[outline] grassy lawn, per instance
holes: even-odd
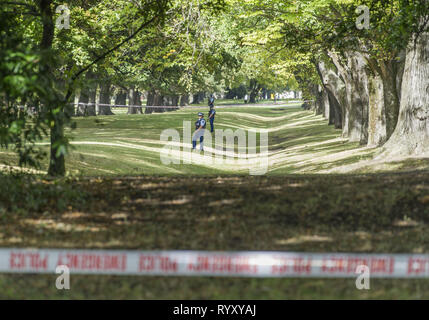
[[[423,173],[404,173],[398,174],[265,177],[223,176],[166,177],[148,176],[72,179],[60,181],[41,180],[34,177],[3,177],[1,197],[3,222],[0,226],[0,247],[43,247],[117,249],[122,248],[148,250],[160,249],[219,250],[270,250],[315,252],[424,253],[429,251],[428,213],[429,177]],[[24,297],[29,298],[227,298],[265,299],[304,298],[429,298],[429,280],[373,280],[369,291],[357,291],[353,279],[265,279],[157,277],[72,276],[72,290],[66,293],[55,290],[53,276],[2,274],[0,278],[0,298]]]
[[[160,158],[160,153],[165,143],[159,139],[164,129],[176,129],[181,137],[180,152],[190,153],[191,141],[184,141],[183,132],[183,122],[188,120],[191,127],[196,120],[198,111],[207,112],[207,107],[192,107],[167,113],[156,113],[149,115],[123,115],[75,118],[77,129],[67,133],[71,140],[72,151],[65,161],[69,175],[77,176],[154,174],[188,175],[193,174],[249,174],[249,166],[220,164],[216,165],[200,163],[162,165]],[[340,131],[327,125],[327,121],[320,116],[315,116],[311,111],[303,111],[298,104],[284,102],[277,105],[262,105],[254,106],[248,105],[224,107],[219,105],[214,128],[235,130],[240,128],[244,130],[261,129],[268,129],[269,161],[268,174],[280,175],[294,173],[315,173],[334,168],[343,163],[354,163],[372,156],[375,150],[363,148],[355,143],[348,143],[340,137]],[[0,153],[0,161],[5,165],[15,166],[18,160],[14,154],[6,151]],[[40,148],[48,151],[48,140],[40,143]],[[42,165],[42,172],[47,170],[48,158]],[[213,148],[217,145],[213,136]]]
[[[429,253],[429,176],[425,170],[415,170],[427,166],[426,159],[409,160],[393,164],[398,172],[384,172],[372,173],[362,167],[354,174],[326,174],[322,172],[370,159],[378,150],[365,148],[341,139],[339,131],[328,125],[326,120],[292,104],[219,108],[216,120],[216,128],[263,128],[269,130],[269,172],[263,176],[250,176],[244,168],[201,165],[163,165],[160,160],[160,134],[166,127],[181,130],[183,120],[195,121],[195,114],[200,110],[206,112],[207,108],[184,109],[163,114],[76,118],[77,129],[69,133],[73,140],[74,151],[67,158],[68,178],[51,181],[40,175],[0,174],[0,247],[80,248],[162,250],[264,250],[324,252],[397,253]],[[61,292],[55,289],[55,277],[50,275],[20,275],[0,274],[0,298],[24,298],[213,299],[366,299],[395,298],[416,299],[429,298],[429,280],[371,280],[371,290],[361,292],[355,288],[355,279],[274,279],[99,276],[71,276],[71,291]],[[16,166],[14,154],[6,151],[0,154],[1,162]],[[189,148],[189,141],[180,148]]]

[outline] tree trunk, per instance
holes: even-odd
[[[128,108],[128,114],[142,114],[142,107],[137,107],[135,106],[140,106],[142,105],[141,100],[141,93],[137,90],[139,89],[131,89],[130,92],[129,101],[129,105],[131,105],[132,106]]]
[[[252,79],[250,82],[250,90],[249,103],[256,103],[256,99],[258,95],[260,87],[260,86],[256,80]]]
[[[115,114],[111,111],[110,102],[111,104],[111,83],[109,82],[104,82],[100,84],[100,98],[99,115],[111,115]],[[110,105],[108,106],[103,106],[105,105]]]
[[[193,94],[193,99],[192,104],[198,104],[204,101],[205,97],[205,93],[203,92],[199,92],[195,94]]]
[[[187,94],[183,95],[180,96],[180,100],[179,104],[181,107],[186,106],[189,104],[189,95]]]
[[[81,88],[79,100],[79,103],[76,109],[76,116],[87,116],[88,114],[88,109],[89,97],[90,95],[87,88]]]
[[[344,83],[338,74],[333,70],[328,68],[324,62],[316,63],[316,68],[323,85],[328,95],[329,104],[330,108],[329,119],[329,124],[334,124],[337,129],[343,128],[343,136],[347,134],[347,128],[344,123],[346,108],[347,101],[345,93],[345,87]]]
[[[89,97],[87,109],[87,116],[96,116],[96,96],[97,94],[96,87],[91,86],[88,91],[89,95]]]
[[[126,105],[127,93],[125,90],[121,89],[120,89],[118,93],[116,94],[115,101],[115,105],[119,105],[123,106]]]
[[[154,104],[155,91],[153,90],[149,90],[147,95],[147,99],[145,111],[145,114],[151,114],[154,110],[154,108],[150,108],[149,106],[153,106]]]
[[[50,158],[48,171],[48,175],[55,176],[63,176],[65,173],[65,158],[63,153],[60,148],[62,147],[61,143],[64,139],[64,130],[63,119],[64,115],[63,112],[53,112],[57,107],[49,104],[47,107],[49,111],[51,127],[50,128]],[[41,0],[37,2],[42,21],[42,39],[40,45],[43,54],[41,63],[40,64],[40,72],[50,74],[53,80],[53,75],[51,63],[49,56],[51,50],[54,37],[54,25],[52,7],[51,9],[52,0]]]
[[[315,85],[313,89],[314,95],[315,96],[314,109],[316,115],[324,114],[325,106],[324,107],[325,100],[324,93],[325,91],[322,86],[318,85]]]
[[[343,117],[342,110],[343,110],[334,94],[333,95],[331,91],[327,91],[330,109],[329,120],[329,124],[333,124],[336,129],[341,129],[343,126]]]
[[[368,86],[368,81],[366,71],[367,64],[364,56],[357,52],[349,52],[345,53],[346,63],[344,66],[340,59],[340,58],[336,53],[330,52],[330,57],[340,73],[345,85],[345,112],[344,119],[343,136],[349,138],[349,141],[358,141],[362,144],[366,144],[368,140],[368,107],[369,103]]]
[[[394,132],[385,146],[384,156],[397,155],[421,155],[429,153],[429,32],[424,32],[416,39],[412,39],[407,50],[404,72],[401,91],[400,111],[397,125]]]
[[[404,68],[405,59],[400,54],[397,60],[396,58],[388,61],[381,61],[379,70],[383,81],[384,96],[384,100],[386,117],[386,130],[387,138],[389,138],[393,133],[397,124],[399,114],[400,102],[400,89]]]
[[[171,97],[171,105],[173,106],[177,106],[179,105],[179,101],[180,97],[181,96],[175,95]]]
[[[146,106],[145,114],[150,114],[154,112],[157,113],[161,113],[165,112],[165,108],[159,108],[161,106],[165,106],[166,103],[165,98],[161,93],[153,89],[148,92],[147,103],[147,108]],[[156,106],[157,108],[150,108],[150,106]]]
[[[367,64],[364,56],[359,53],[353,53],[349,59],[351,59],[351,69],[350,78],[352,83],[351,92],[350,114],[353,126],[349,124],[350,141],[359,141],[362,146],[368,143],[368,121],[369,103],[368,80],[366,69],[367,69]]]
[[[154,106],[157,106],[158,108],[154,108],[154,112],[157,113],[162,113],[166,111],[165,108],[160,108],[158,107],[165,106],[166,104],[165,97],[159,92],[155,92],[154,99],[153,98]]]
[[[323,90],[322,92],[323,92],[322,96],[324,109],[323,111],[323,115],[325,119],[329,119],[330,117],[330,106],[328,93],[326,89],[322,86]]]
[[[169,100],[167,106],[176,107],[178,108],[167,108],[166,111],[169,112],[180,109],[179,108],[179,102],[180,96],[178,95],[171,95],[173,96],[169,96],[168,99]]]
[[[373,73],[369,78],[369,103],[368,146],[380,146],[385,143],[387,134],[386,133],[386,118],[385,114],[384,93],[383,81],[379,74]]]

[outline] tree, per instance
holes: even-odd
[[[52,176],[61,176],[65,174],[65,155],[67,151],[68,141],[64,134],[64,127],[70,118],[66,106],[74,92],[76,80],[122,46],[127,43],[148,26],[154,24],[161,24],[169,5],[169,0],[151,1],[144,1],[138,4],[134,4],[127,1],[118,0],[114,2],[116,7],[122,7],[121,13],[123,19],[121,23],[125,22],[127,31],[130,25],[137,27],[126,35],[120,36],[115,35],[110,38],[110,49],[100,48],[100,52],[95,52],[91,55],[90,62],[82,67],[72,66],[68,73],[60,72],[64,66],[60,58],[67,54],[61,50],[62,46],[55,46],[55,42],[61,39],[55,31],[53,6],[55,2],[51,0],[36,0],[31,2],[19,4],[26,8],[30,7],[34,15],[40,17],[40,27],[36,24],[29,26],[33,28],[41,28],[41,38],[37,49],[41,52],[38,64],[39,72],[49,79],[48,87],[59,89],[63,86],[63,90],[55,90],[55,100],[51,95],[43,93],[38,97],[43,108],[50,130],[50,158],[48,174]],[[80,8],[85,11],[87,5],[69,3],[70,6]],[[99,4],[95,1],[90,3],[88,7]],[[4,2],[10,7],[16,3],[10,2]],[[38,33],[31,30],[30,35]],[[55,86],[57,82],[64,85]],[[106,43],[105,39],[101,42]]]
[[[414,33],[409,42],[406,55],[405,68],[402,84],[402,91],[398,123],[394,132],[385,147],[385,152],[383,156],[402,155],[416,155],[427,154],[429,151],[429,32],[428,27],[429,17],[428,10],[426,10],[426,15],[420,18],[418,24],[418,31]],[[426,6],[421,6],[420,9],[429,9],[428,2],[426,0]]]

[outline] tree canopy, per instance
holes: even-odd
[[[392,137],[399,121],[408,121],[405,131],[410,132],[410,114],[425,113],[424,107],[406,105],[411,98],[402,91],[402,80],[418,81],[424,89],[426,69],[411,71],[413,64],[425,65],[425,51],[429,16],[429,3],[425,0],[245,0],[192,0],[184,2],[177,0],[105,1],[101,0],[81,1],[32,0],[10,1],[0,0],[0,147],[13,147],[20,155],[20,164],[36,166],[43,155],[33,146],[43,135],[50,135],[51,143],[49,175],[65,175],[64,157],[68,151],[68,140],[64,133],[64,127],[72,124],[71,119],[76,111],[70,106],[75,96],[85,97],[89,107],[99,90],[102,103],[109,104],[113,90],[119,92],[133,104],[141,105],[141,92],[147,92],[147,106],[187,105],[191,94],[198,100],[200,93],[225,91],[237,88],[250,95],[250,102],[254,102],[262,90],[282,90],[286,88],[303,91],[304,99],[312,101],[312,108],[328,117],[330,123],[343,130],[343,136],[360,143],[382,145]],[[70,27],[58,27],[57,23],[69,13]],[[92,114],[111,114],[110,109],[104,107],[97,111],[93,107]],[[405,62],[411,53],[417,54],[421,60]],[[416,73],[407,77],[406,72]],[[28,108],[37,111],[29,113]],[[427,101],[427,95],[421,101]]]

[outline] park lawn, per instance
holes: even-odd
[[[190,153],[191,141],[183,141],[183,122],[187,120],[192,127],[198,112],[207,112],[207,107],[191,107],[165,113],[156,113],[149,115],[122,115],[75,118],[77,129],[73,130],[67,129],[67,135],[71,141],[71,151],[66,160],[67,175],[76,176],[155,174],[172,175],[207,174],[249,174],[249,165],[204,164],[198,161],[191,164],[175,164],[165,165],[161,162],[160,153],[164,145],[160,138],[161,133],[167,129],[177,130],[181,138],[180,152]],[[328,125],[323,117],[301,109],[297,103],[285,103],[276,105],[261,105],[219,106],[215,124],[216,129],[268,130],[269,165],[267,174],[313,173],[334,168],[338,161],[354,163],[371,156],[374,150],[363,148],[355,143],[349,143],[340,138],[340,131]],[[4,149],[0,154],[0,160],[3,165],[17,166],[17,156]],[[48,153],[48,140],[38,142],[39,147]],[[42,164],[41,171],[47,171],[48,158]],[[209,143],[206,136],[206,148]]]
[[[160,160],[160,133],[167,128],[181,129],[183,120],[195,121],[197,111],[207,112],[207,108],[187,108],[162,114],[76,118],[77,130],[67,132],[72,139],[73,151],[67,158],[68,178],[51,180],[42,175],[0,174],[0,247],[81,248],[159,250],[272,250],[318,252],[429,253],[428,207],[429,201],[429,177],[426,170],[416,170],[427,167],[427,159],[417,159],[395,162],[391,166],[402,172],[393,173],[385,166],[386,173],[371,173],[371,167],[360,166],[355,174],[320,174],[326,171],[371,160],[377,150],[349,143],[340,137],[341,132],[328,125],[326,120],[293,104],[280,105],[219,107],[216,128],[263,128],[269,130],[269,170],[266,176],[250,176],[248,171],[231,167],[196,165],[163,165]],[[355,288],[354,279],[274,279],[99,276],[72,275],[71,291],[61,292],[55,289],[55,275],[19,275],[1,274],[0,279],[0,298],[52,298],[221,299],[300,299],[429,298],[429,280],[400,280],[372,279],[370,291],[360,291]],[[16,156],[7,150],[0,153],[1,162],[16,166]],[[41,142],[40,147],[47,149],[46,142]],[[46,161],[41,170],[46,170]]]
[[[2,176],[0,242],[1,247],[80,248],[104,249],[171,250],[264,250],[322,252],[398,253],[429,253],[429,176],[424,172],[408,173],[352,175],[302,175],[254,177],[244,176],[127,176],[49,180],[33,176]],[[71,276],[71,291],[61,292],[55,289],[54,275],[19,275],[1,274],[0,279],[0,298],[56,298],[217,299],[300,299],[327,298],[344,299],[367,298],[399,298],[412,299],[429,298],[429,280],[402,280],[372,279],[370,291],[360,291],[355,288],[354,279],[274,279],[105,276]]]

